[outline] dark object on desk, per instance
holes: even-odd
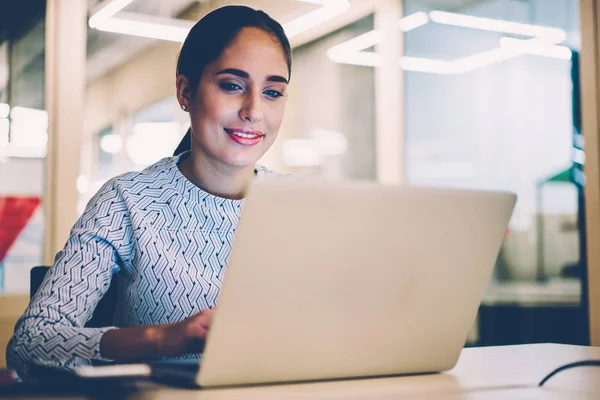
[[[479,309],[478,320],[479,338],[475,346],[491,346],[538,343],[557,343],[579,345],[589,345],[589,337],[584,324],[587,314],[584,308],[580,306],[547,305],[527,306],[516,303],[512,304],[492,304],[488,305],[482,304]]]
[[[114,397],[116,393],[124,395],[132,393],[135,389],[134,383],[139,380],[116,378],[110,378],[99,380],[85,380],[76,378],[73,374],[57,369],[32,365],[31,368],[35,376],[38,367],[42,373],[38,373],[39,377],[24,382],[17,378],[13,370],[4,369],[0,369],[0,398],[7,397],[13,398],[18,397],[44,397],[51,396],[70,397],[74,395],[82,395],[92,398],[103,398]]]
[[[112,326],[114,322],[114,318],[117,300],[118,300],[117,275],[114,275],[109,288],[104,297],[99,302],[95,310],[91,319],[86,323],[85,327],[103,327]],[[36,293],[42,283],[45,276],[50,268],[46,266],[36,266],[31,269],[30,276],[30,299]]]
[[[600,367],[600,360],[585,360],[583,361],[575,362],[564,365],[554,370],[541,380],[538,386],[540,387],[544,385],[547,381],[557,374],[565,370],[577,367],[589,366]]]
[[[49,382],[43,383],[19,383],[6,387],[0,386],[0,398],[17,398],[22,397],[26,398],[55,396],[61,398],[68,398],[74,396],[82,396],[93,399],[114,398],[125,398],[129,395],[137,391],[135,382],[115,380],[114,379],[110,381],[96,382],[87,382],[53,383]]]
[[[579,262],[575,263],[573,263],[565,265],[561,270],[560,275],[563,278],[581,278],[582,276],[582,270],[584,266]],[[583,271],[584,274],[587,271]]]

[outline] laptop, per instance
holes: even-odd
[[[381,185],[368,182],[265,180],[254,183],[248,193],[223,286],[201,361],[152,364],[152,375],[167,381],[171,379],[201,387],[214,387],[368,377],[440,372],[451,369],[456,363],[475,319],[480,301],[488,283],[517,198],[513,193]],[[91,366],[80,375],[104,375]]]

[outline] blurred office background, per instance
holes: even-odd
[[[292,38],[294,63],[286,115],[277,143],[261,162],[274,169],[330,179],[366,179],[390,183],[515,191],[519,200],[468,345],[483,345],[552,341],[584,344],[589,340],[585,296],[585,259],[582,164],[585,158],[580,123],[578,60],[581,39],[579,0],[325,0],[136,0],[112,2],[126,5],[113,16],[81,21],[87,33],[84,100],[81,111],[85,126],[81,133],[74,195],[58,199],[78,215],[95,192],[108,179],[120,173],[143,168],[171,154],[190,123],[175,99],[175,63],[180,41],[191,24],[212,9],[225,4],[240,3],[265,10],[282,23]],[[47,172],[48,124],[46,49],[47,44],[46,1],[31,0],[0,5],[11,10],[0,19],[0,291],[17,297],[29,293],[29,268],[49,263],[44,254],[45,227],[44,197]],[[87,0],[87,17],[92,17],[110,1]],[[155,24],[152,30],[136,27],[129,19]]]

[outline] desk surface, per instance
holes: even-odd
[[[244,399],[248,400],[277,398],[282,399],[392,399],[399,398],[471,400],[488,399],[565,399],[580,398],[585,399],[600,398],[600,368],[587,367],[564,371],[553,378],[542,388],[537,388],[537,383],[548,373],[560,365],[586,359],[600,359],[600,347],[586,347],[551,344],[528,345],[464,349],[456,367],[447,373],[417,376],[353,380],[226,389],[204,390],[177,389],[151,384],[140,384],[138,391],[126,397],[131,399],[154,400],[183,400],[187,399],[218,400]]]
[[[276,398],[281,399],[382,399],[405,398],[476,399],[537,398],[600,398],[600,368],[578,368],[562,372],[546,383],[543,388],[536,388],[537,383],[553,369],[564,364],[585,359],[600,359],[600,347],[586,347],[551,344],[473,348],[464,349],[456,367],[447,373],[431,375],[342,381],[245,388],[210,390],[191,390],[156,388],[137,393],[131,398],[140,399],[201,399],[205,400],[254,399]]]

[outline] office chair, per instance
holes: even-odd
[[[116,274],[112,279],[110,287],[104,296],[99,302],[94,312],[92,317],[85,325],[85,327],[103,327],[112,326],[114,323],[114,316],[118,297],[117,278]],[[32,298],[41,285],[46,274],[50,268],[46,266],[36,266],[31,269],[30,276],[30,298]]]

